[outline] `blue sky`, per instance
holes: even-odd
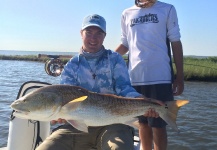
[[[80,30],[82,21],[85,16],[89,14],[96,13],[104,16],[107,22],[107,35],[104,44],[106,48],[114,49],[120,44],[120,16],[123,10],[133,5],[135,0],[109,0],[105,1],[101,0],[28,0],[0,0],[0,50],[17,50],[40,51],[50,51],[77,52],[81,46]],[[162,2],[166,2],[175,5],[179,19],[179,23],[181,31],[184,55],[209,56],[217,56],[217,7],[217,0],[201,1],[191,0],[162,0]]]

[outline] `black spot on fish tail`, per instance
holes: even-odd
[[[166,103],[165,105],[165,109],[168,109],[168,105]]]

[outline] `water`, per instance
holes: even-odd
[[[24,82],[31,81],[35,81],[48,82],[53,84],[55,83],[59,83],[59,77],[54,77],[47,75],[45,71],[44,70],[44,64],[39,62],[18,61],[17,61],[0,60],[0,112],[0,132],[1,130],[0,139],[0,147],[5,146],[6,146],[7,140],[9,121],[9,119],[11,111],[10,106],[9,108],[11,102],[15,100],[20,87]]]
[[[195,82],[185,82],[185,90],[182,96],[176,97],[176,99],[186,99],[191,100],[189,104],[180,109],[177,121],[177,123],[182,133],[179,134],[173,131],[168,126],[168,150],[207,150],[216,149],[217,145],[217,118],[216,120],[217,112],[217,83]],[[15,100],[20,87],[24,82],[31,81],[35,81],[48,82],[54,84],[59,82],[59,77],[52,77],[47,75],[44,70],[44,64],[39,62],[17,61],[0,60],[0,122],[0,147],[6,146],[8,133],[9,119],[11,112],[9,105]]]
[[[78,53],[76,52],[63,52],[59,51],[61,52],[57,52],[41,51],[24,51],[8,50],[0,50],[0,55],[8,55],[6,56],[13,55],[35,55],[37,56],[39,54],[56,55],[74,55]]]
[[[207,150],[216,149],[217,143],[217,121],[216,117],[217,113],[217,83],[195,82],[185,82],[185,90],[181,97],[175,97],[181,99],[187,99],[191,102],[186,106],[180,109],[178,117],[177,123],[180,128],[182,132],[178,135],[170,130],[168,130],[169,149],[174,150]]]

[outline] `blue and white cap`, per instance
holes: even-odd
[[[88,27],[93,26],[99,27],[101,29],[106,33],[106,23],[105,19],[101,16],[96,14],[91,14],[93,15],[86,16],[83,21],[82,26],[82,30],[83,30]]]

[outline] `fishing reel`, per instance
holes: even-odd
[[[47,74],[52,76],[56,77],[60,75],[64,67],[64,65],[60,59],[59,60],[59,56],[52,55],[48,55],[48,56],[50,59],[45,62],[45,70]]]

